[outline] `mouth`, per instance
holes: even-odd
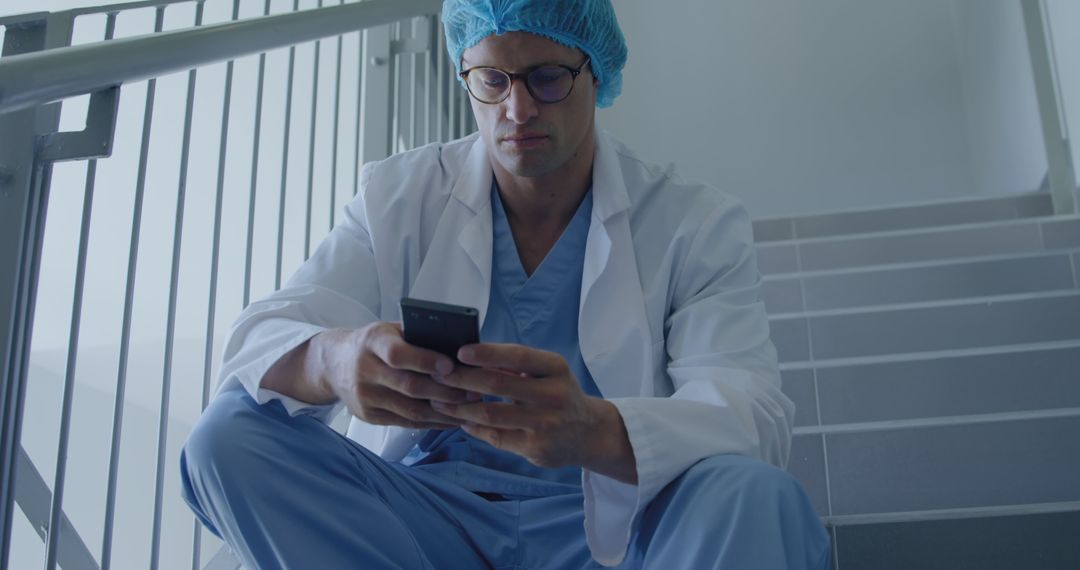
[[[540,145],[550,138],[546,135],[538,133],[518,133],[501,138],[501,141],[506,144],[517,147],[527,147]]]

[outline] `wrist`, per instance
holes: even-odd
[[[618,408],[610,402],[601,398],[589,397],[588,401],[591,411],[592,423],[585,439],[583,467],[609,477],[631,484],[637,484],[636,461],[626,428]]]

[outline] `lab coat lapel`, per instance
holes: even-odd
[[[438,223],[433,237],[417,275],[409,291],[411,297],[478,308],[481,324],[485,316],[489,297],[492,257],[492,227],[490,193],[492,182],[492,172],[482,140],[477,138],[452,189],[449,201]]]
[[[648,393],[650,383],[646,381],[653,368],[649,331],[644,306],[644,300],[629,224],[629,197],[614,142],[605,132],[598,131],[593,173],[593,213],[586,246],[579,314],[579,341],[585,362],[603,396],[607,398],[637,396]]]

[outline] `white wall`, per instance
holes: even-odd
[[[1047,166],[1030,59],[1019,0],[951,0],[963,81],[969,144],[977,192],[991,194],[1005,194],[1037,189],[1046,174]]]
[[[624,93],[612,109],[601,112],[601,123],[649,159],[675,162],[686,176],[707,181],[741,196],[756,217],[1029,190],[1036,186],[1044,169],[1027,150],[1039,133],[1030,74],[1017,0],[872,2],[845,0],[755,2],[751,0],[697,0],[677,3],[616,2],[616,8],[630,47]]]

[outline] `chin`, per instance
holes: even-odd
[[[518,177],[529,178],[536,178],[549,174],[558,167],[550,157],[528,156],[503,156],[499,162],[504,169],[511,174]]]

